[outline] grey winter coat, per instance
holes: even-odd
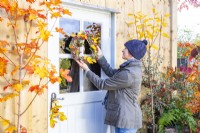
[[[98,62],[105,73],[109,78],[105,79],[102,79],[96,75],[91,71],[90,70],[86,72],[86,75],[93,84],[99,89],[104,90],[108,90],[107,95],[106,109],[106,113],[105,124],[106,124],[121,128],[135,128],[137,129],[142,127],[142,113],[140,108],[137,102],[138,95],[140,91],[141,87],[142,77],[141,64],[140,60],[132,59],[124,65],[118,69],[112,69],[105,59],[105,57],[101,57],[98,61]]]

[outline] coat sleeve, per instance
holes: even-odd
[[[112,68],[108,62],[107,61],[105,57],[104,56],[102,57],[98,60],[98,62],[102,69],[108,77],[112,77],[115,73],[117,70]]]
[[[122,71],[118,73],[117,73],[113,76],[106,79],[102,79],[94,73],[92,71],[88,71],[86,74],[87,77],[98,89],[103,90],[114,90],[123,88],[127,88],[127,87],[131,86],[132,81],[133,81],[130,74],[129,75],[128,70],[123,70],[125,71]]]

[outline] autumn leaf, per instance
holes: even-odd
[[[30,3],[31,3],[31,4],[35,2],[35,0],[25,0]]]
[[[1,122],[3,126],[7,126],[11,123],[10,122],[9,120],[3,120],[5,119],[1,120],[0,121]]]
[[[0,22],[2,22],[3,18],[1,16],[0,18]]]
[[[56,27],[55,30],[56,28],[56,32],[58,32],[62,34],[62,35],[66,35],[66,34],[63,30],[63,28],[60,28]]]
[[[152,44],[151,47],[156,50],[160,49],[154,44]]]
[[[61,15],[60,12],[53,12],[49,13],[51,14],[51,19],[53,18],[57,18],[62,16]]]
[[[12,88],[16,90],[14,91],[20,92],[23,88],[22,84],[14,84],[13,83]]]
[[[25,70],[27,70],[28,74],[33,74],[35,70],[36,69],[32,66],[27,66],[26,65]]]
[[[17,130],[15,126],[10,126],[6,128],[5,131],[5,132],[12,133],[16,130]]]
[[[162,33],[162,37],[163,36],[167,38],[170,38],[168,34],[166,33]]]
[[[16,67],[12,70],[11,74],[12,76],[19,70],[19,66],[14,66]]]
[[[0,102],[4,102],[8,100],[14,98],[12,97],[18,96],[18,94],[12,93],[11,94],[7,94],[1,98],[0,97]]]
[[[4,74],[6,74],[7,63],[9,61],[5,59],[6,58],[0,57],[0,76],[4,76]]]
[[[54,5],[55,6],[59,5],[60,3],[61,5],[61,0],[50,0],[50,3]]]
[[[64,77],[68,82],[72,82],[72,79],[70,75],[69,77],[70,70],[65,69],[67,70],[63,70],[61,67],[60,72],[61,77]]]
[[[35,91],[37,92],[39,89],[39,85],[34,85],[30,87],[29,90],[30,91],[32,92]]]
[[[39,76],[41,79],[47,77],[48,76],[48,72],[46,68],[45,67],[41,67],[40,69],[40,67],[36,67],[36,68],[34,72],[35,75],[39,75]]]
[[[37,37],[43,40],[44,41],[48,41],[49,37],[51,36],[51,32],[47,30],[41,29],[40,31],[40,35]]]

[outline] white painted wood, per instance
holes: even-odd
[[[83,73],[81,69],[80,74],[80,92],[71,93],[67,93],[59,94],[59,83],[53,85],[49,83],[48,96],[48,101],[49,103],[48,108],[49,111],[50,107],[50,97],[53,92],[55,92],[58,98],[65,98],[59,102],[62,107],[61,111],[65,113],[67,117],[67,121],[57,123],[53,129],[48,126],[48,132],[51,133],[111,133],[111,128],[104,124],[105,110],[102,104],[106,91],[100,91],[102,90],[94,91],[90,91],[84,92],[83,83]],[[109,12],[90,9],[80,7],[65,5],[72,13],[72,16],[63,16],[70,19],[74,19],[82,21],[87,21],[101,23],[102,33],[101,39],[102,50],[109,63],[111,63],[111,49],[111,36],[109,35],[109,31],[111,27],[111,13]],[[48,49],[48,57],[51,61],[56,67],[56,68],[59,73],[59,58],[71,58],[71,55],[67,54],[59,54],[59,34],[53,31],[53,37],[49,38]],[[59,20],[54,24],[53,20],[49,19],[49,27],[55,25],[55,27],[59,27]],[[105,74],[102,71],[102,78],[106,78]],[[81,29],[84,27],[81,25]]]

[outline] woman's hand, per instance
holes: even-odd
[[[88,65],[83,62],[84,61],[79,60],[75,60],[78,64],[83,70],[89,70],[89,67],[87,66]]]

